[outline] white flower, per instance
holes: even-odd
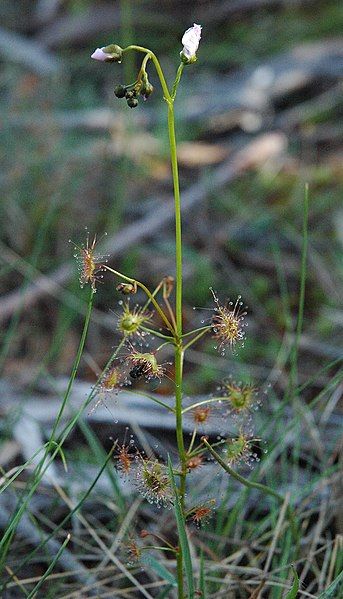
[[[104,50],[104,48],[97,48],[93,53],[91,56],[92,59],[100,61],[106,61],[112,58],[111,57],[110,55],[105,53]]]
[[[122,56],[122,50],[119,45],[114,44],[110,44],[110,45],[96,49],[91,56],[92,59],[103,62],[121,62]]]
[[[193,26],[186,30],[182,38],[183,49],[181,53],[181,58],[188,64],[196,61],[196,53],[198,49],[201,36],[201,25],[195,24]]]

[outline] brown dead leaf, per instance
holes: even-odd
[[[178,158],[180,166],[188,168],[200,167],[220,163],[229,156],[229,150],[225,147],[220,145],[201,142],[197,141],[198,142],[185,142],[180,144],[178,148]]]

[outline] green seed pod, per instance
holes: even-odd
[[[117,85],[114,89],[114,93],[117,98],[124,98],[126,94],[126,87],[122,85]]]
[[[138,106],[138,100],[135,98],[133,98],[131,97],[127,99],[127,103],[130,108],[134,108]]]

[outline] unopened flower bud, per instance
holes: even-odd
[[[196,53],[198,49],[201,36],[201,31],[202,27],[197,24],[192,25],[194,26],[186,30],[182,38],[183,49],[180,55],[182,61],[186,64],[192,64],[197,60]]]
[[[148,76],[146,72],[144,72],[142,76],[140,92],[144,99],[145,100],[153,93],[154,89],[148,78]]]
[[[153,85],[149,82],[145,85],[144,89],[142,89],[141,93],[144,98],[145,99],[146,99],[153,93],[154,89]]]
[[[104,62],[116,62],[120,63],[122,59],[122,48],[115,44],[111,44],[101,48],[96,49],[91,56],[92,59]]]
[[[122,85],[117,85],[114,89],[114,93],[117,98],[124,98],[126,94],[126,87]]]

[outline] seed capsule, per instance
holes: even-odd
[[[124,98],[126,94],[126,87],[122,85],[117,85],[114,89],[114,93],[117,98]]]
[[[134,108],[138,106],[138,100],[135,98],[131,98],[127,99],[127,104],[130,108]]]

